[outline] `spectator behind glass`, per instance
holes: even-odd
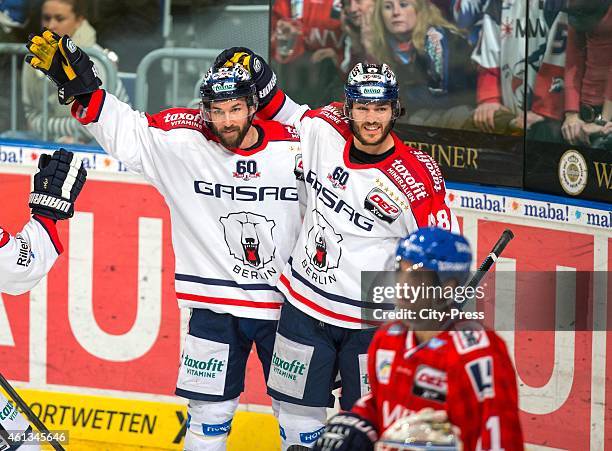
[[[41,6],[41,25],[61,36],[68,35],[79,47],[103,49],[96,42],[96,32],[86,19],[83,0],[44,0]],[[56,90],[51,87],[48,92],[47,102],[48,108],[48,139],[64,143],[89,143],[92,139],[88,132],[76,121],[71,117],[70,112],[71,105],[59,105]],[[27,137],[42,139],[44,124],[42,99],[44,83],[48,83],[43,74],[28,65],[24,65],[22,73],[22,96],[28,128],[35,133]],[[121,82],[117,80],[116,96],[122,100],[127,102],[127,94]],[[104,83],[106,77],[104,66],[92,57],[100,77]]]
[[[445,19],[438,8],[427,0],[377,0],[373,17],[373,23],[371,40],[365,43],[370,58],[390,64],[395,71],[400,81],[400,95],[408,113],[407,121],[414,125],[460,128],[469,116],[473,107],[476,72],[470,61],[471,47],[458,28]]]
[[[453,19],[456,25],[460,28],[466,30],[468,40],[471,45],[476,45],[479,38],[482,26],[483,10],[485,5],[488,0],[452,0],[451,6],[453,15]]]
[[[365,36],[371,36],[371,18],[375,4],[375,0],[342,0],[341,22],[343,30],[345,34],[343,59],[340,64],[340,68],[344,76],[341,78],[345,79],[349,71],[359,62],[365,62],[367,59],[366,51],[363,42]]]
[[[565,118],[562,128],[563,137],[569,143],[575,145],[587,145],[612,149],[612,8],[609,1],[591,3],[583,0],[571,0],[568,8],[569,24],[567,44],[567,54],[565,72]]]
[[[563,75],[565,59],[567,16],[559,11],[562,2],[557,0],[532,1],[522,0],[490,0],[485,4],[481,36],[472,58],[479,66],[477,92],[478,105],[464,129],[493,133],[522,135],[526,126],[530,138],[547,141],[560,141],[560,122],[563,110]],[[529,42],[526,41],[527,30],[535,30],[529,33]]]
[[[344,38],[340,20],[341,12],[341,4],[336,0],[275,0],[272,9],[272,21],[271,52],[277,74],[282,81],[292,99],[299,103],[308,103],[312,106],[323,105],[341,96],[343,83],[340,77],[340,62],[343,58]]]

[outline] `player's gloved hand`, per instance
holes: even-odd
[[[71,152],[61,148],[51,155],[43,154],[39,157],[38,171],[34,176],[34,189],[29,198],[29,205],[32,209],[32,213],[48,217],[55,220],[68,219],[74,215],[74,203],[86,180],[87,172],[83,167],[81,159]]]
[[[31,34],[26,46],[31,53],[24,60],[34,68],[42,72],[58,86],[58,99],[61,104],[71,104],[76,97],[84,106],[88,105],[91,93],[97,90],[102,83],[98,75],[95,67],[89,56],[78,47],[74,43],[68,36],[60,36],[48,30],[44,30],[41,35]]]
[[[251,50],[245,47],[233,47],[223,51],[216,59],[213,66],[214,68],[225,67],[230,67],[234,64],[239,64],[245,67],[250,73],[256,85],[258,96],[260,109],[266,106],[278,91],[276,75],[266,61],[260,56],[256,54]]]
[[[313,451],[374,451],[374,445],[378,438],[377,432],[374,426],[368,421],[354,413],[348,412],[344,412],[333,417],[328,421],[323,432],[313,447]]]
[[[396,421],[384,432],[376,446],[376,451],[394,451],[402,448],[398,444],[409,444],[416,449],[455,451],[462,451],[463,447],[460,437],[460,429],[449,422],[447,412],[430,408],[424,408],[419,411]]]

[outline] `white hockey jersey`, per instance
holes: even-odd
[[[304,221],[297,243],[281,277],[278,286],[292,304],[309,315],[321,321],[342,327],[356,329],[370,326],[362,318],[372,318],[372,314],[364,313],[363,309],[379,309],[382,305],[361,301],[361,271],[393,270],[398,240],[420,227],[432,225],[459,232],[458,223],[445,201],[445,185],[440,169],[432,158],[424,152],[408,147],[394,134],[395,152],[380,163],[367,165],[354,164],[349,161],[349,152],[353,138],[348,122],[342,113],[341,104],[334,104],[315,110],[299,107],[280,91],[262,113],[271,112],[276,118],[295,125],[300,135],[304,178],[308,195]]]
[[[0,292],[15,295],[24,293],[32,289],[48,272],[55,262],[58,256],[63,250],[54,221],[43,216],[35,215],[26,225],[21,232],[17,233],[14,237],[0,227]]]
[[[151,116],[136,111],[110,94],[100,89],[94,93],[87,109],[75,104],[73,114],[91,133],[108,153],[119,159],[131,170],[141,174],[161,192],[169,208],[172,224],[172,241],[176,260],[175,275],[176,296],[181,307],[204,308],[241,317],[261,319],[278,319],[283,297],[275,285],[295,243],[301,224],[301,217],[298,199],[298,182],[294,173],[299,147],[299,140],[294,128],[270,121],[254,121],[263,138],[256,148],[248,151],[237,149],[230,151],[220,144],[205,125],[197,109],[174,108]]]
[[[480,66],[477,94],[477,103],[496,101],[501,103],[515,113],[531,110],[548,118],[561,119],[563,111],[563,81],[567,35],[567,15],[562,12],[550,17],[545,13],[544,0],[532,0],[528,5],[527,0],[488,0],[484,7],[484,12],[481,35],[471,58]]]

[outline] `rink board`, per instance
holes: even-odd
[[[89,168],[89,180],[77,204],[75,217],[58,227],[65,249],[48,278],[30,293],[15,297],[2,295],[0,301],[0,358],[3,374],[23,388],[41,390],[31,400],[46,402],[45,390],[110,397],[98,402],[109,409],[122,398],[129,398],[124,408],[149,406],[155,415],[157,403],[167,404],[159,410],[169,437],[174,432],[178,422],[173,394],[180,353],[181,333],[186,323],[176,306],[173,276],[174,257],[170,243],[170,218],[161,196],[137,176],[130,174],[117,161],[102,154],[84,154]],[[607,350],[612,348],[612,335],[606,331],[606,324],[612,324],[612,310],[608,302],[612,289],[608,273],[607,298],[591,308],[598,331],[504,333],[517,368],[521,400],[521,417],[527,442],[538,446],[531,449],[612,450],[612,412],[608,401],[612,395],[612,359],[606,359]],[[497,266],[522,270],[556,271],[560,270],[607,271],[612,267],[612,213],[609,206],[509,190],[483,188],[449,183],[449,201],[477,255],[477,261],[484,259],[504,228],[511,227],[516,236]],[[40,149],[0,145],[0,184],[2,191],[2,227],[14,233],[28,220],[27,197]],[[254,357],[248,363],[246,389],[240,404],[270,409],[260,366]],[[277,440],[277,426],[245,428],[249,435],[256,431]],[[119,443],[130,444],[130,433],[122,432]],[[56,402],[84,398],[80,396],[51,394],[64,397]],[[102,440],[111,439],[97,429],[90,432]],[[244,413],[244,418],[255,415],[258,426],[263,418],[254,413]],[[252,449],[236,444],[231,449]]]
[[[184,439],[186,418],[186,407],[184,403],[158,402],[129,399],[107,396],[100,396],[25,389],[20,389],[19,393],[50,431],[68,431],[68,442],[65,447],[70,450],[102,449],[101,444],[105,444],[111,449],[141,449],[136,447],[155,449],[180,450]],[[244,449],[248,446],[252,450],[270,451],[279,448],[278,424],[272,415],[263,413],[239,411],[234,419],[229,441],[230,449]]]

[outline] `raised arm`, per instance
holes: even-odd
[[[30,194],[29,204],[32,209],[33,218],[25,225],[22,231],[12,236],[0,227],[0,292],[16,295],[29,291],[47,274],[63,249],[55,225],[56,221],[72,217],[74,210],[74,202],[82,189],[87,174],[80,159],[70,152],[60,149],[52,155],[42,154],[39,160],[38,171],[34,177],[34,191]]]
[[[49,77],[58,86],[58,102],[68,105],[72,103],[72,114],[96,139],[107,152],[122,161],[131,170],[142,174],[155,184],[157,171],[152,153],[156,147],[156,141],[165,131],[149,127],[149,117],[142,113],[132,110],[130,106],[98,87],[101,85],[95,66],[87,54],[78,47],[67,36],[61,37],[47,30],[40,35],[31,36],[27,46],[31,53],[26,58],[26,62]]]
[[[264,119],[271,119],[294,127],[299,131],[304,113],[309,110],[308,105],[298,105],[278,87],[276,74],[265,60],[248,48],[242,47],[233,47],[222,52],[215,61],[214,67],[229,66],[240,64],[249,70],[256,83],[259,101],[258,116]]]

